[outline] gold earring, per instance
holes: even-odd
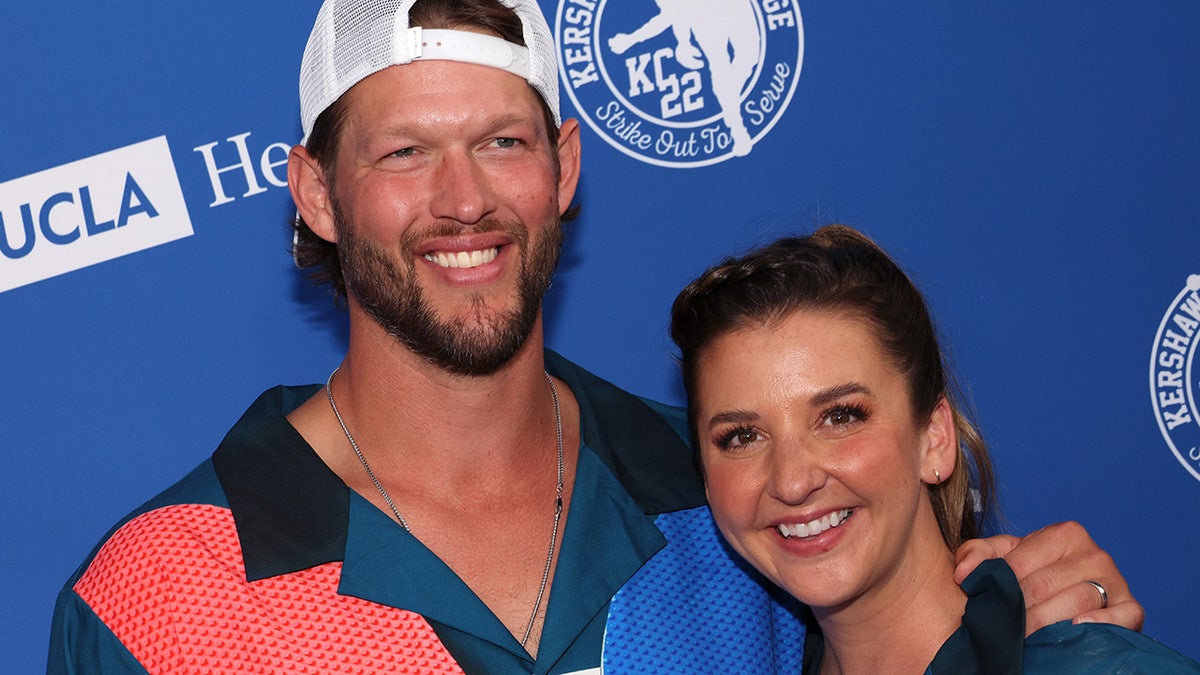
[[[933,471],[935,475],[935,484],[940,484],[941,480],[940,474],[936,468]]]

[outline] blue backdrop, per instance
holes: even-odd
[[[667,30],[616,55],[608,40],[645,24],[658,10],[654,0],[541,0],[574,64],[565,70],[564,114],[584,117],[583,217],[569,226],[568,249],[547,306],[550,346],[631,390],[671,402],[683,402],[665,328],[670,301],[684,283],[726,253],[835,219],[864,228],[906,264],[930,298],[995,453],[1007,516],[1018,533],[1057,520],[1078,519],[1115,558],[1148,612],[1145,632],[1196,658],[1200,587],[1191,571],[1200,563],[1200,486],[1195,469],[1199,380],[1193,370],[1200,275],[1200,4],[1187,0],[1146,2],[853,3],[749,0],[761,50],[738,95],[751,150],[738,158],[708,70],[690,76],[661,50],[676,48]],[[300,135],[296,83],[300,56],[318,1],[64,2],[0,5],[0,217],[0,340],[7,377],[0,398],[0,435],[5,481],[0,497],[0,662],[13,673],[42,670],[53,595],[110,524],[208,455],[249,402],[268,386],[321,381],[338,361],[346,340],[341,315],[291,267],[287,221],[292,210],[279,163]],[[745,12],[737,0],[709,11]]]

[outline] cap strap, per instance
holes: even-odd
[[[408,30],[407,42],[412,60],[450,60],[494,67],[517,75],[525,79],[529,79],[530,67],[528,49],[497,37],[466,31],[413,27]]]

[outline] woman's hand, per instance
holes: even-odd
[[[1025,599],[1027,635],[1047,625],[1060,621],[1109,623],[1140,631],[1144,620],[1144,609],[1133,597],[1126,582],[1110,556],[1097,546],[1080,523],[1070,521],[1051,525],[1020,538],[1008,535],[1001,535],[964,542],[956,553],[955,581],[960,584],[981,561],[1002,556],[1015,572]],[[1097,588],[1091,582],[1099,584],[1108,593],[1106,602]]]

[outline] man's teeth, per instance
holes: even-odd
[[[784,538],[798,537],[811,537],[838,526],[850,516],[852,509],[846,509],[828,514],[820,518],[806,523],[790,524],[781,524],[776,527]]]
[[[486,249],[469,251],[449,252],[431,252],[424,255],[425,259],[443,268],[473,268],[494,261],[498,253],[498,247],[493,247]]]

